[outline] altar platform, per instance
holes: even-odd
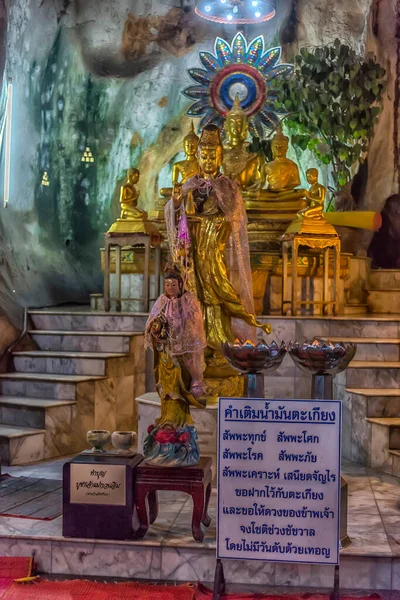
[[[0,517],[0,556],[34,556],[40,572],[55,575],[116,577],[162,581],[187,581],[209,583],[213,581],[215,564],[215,516],[216,496],[215,489],[211,495],[210,514],[213,520],[202,543],[196,543],[190,535],[192,502],[189,496],[172,492],[160,493],[159,519],[151,526],[145,539],[138,541],[112,541],[62,538],[62,516],[49,521],[20,518]],[[400,590],[400,480],[345,460],[342,471],[349,485],[349,504],[348,531],[353,543],[341,552],[341,588],[367,590]],[[245,584],[249,582],[260,586],[260,591],[275,586],[314,588],[330,588],[333,580],[333,568],[329,566],[279,564],[243,561],[225,561],[225,573],[230,584]],[[61,479],[64,459],[19,467],[3,467],[3,472],[18,477]]]

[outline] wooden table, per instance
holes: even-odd
[[[104,245],[105,249],[104,256],[105,260],[104,277],[104,308],[107,313],[110,309],[110,257],[111,249],[115,247],[116,261],[116,279],[117,283],[116,302],[116,310],[120,313],[122,300],[121,295],[121,249],[124,247],[145,247],[143,293],[141,298],[127,298],[127,300],[135,300],[143,303],[143,312],[149,312],[150,308],[150,268],[152,241],[152,235],[149,233],[139,233],[107,232],[104,236]],[[155,298],[159,298],[160,290],[161,250],[160,245],[154,246],[155,256]]]
[[[138,518],[140,523],[140,527],[136,534],[138,538],[143,538],[146,534],[150,525],[157,519],[158,511],[157,491],[165,490],[185,492],[193,497],[192,533],[193,537],[197,542],[202,542],[204,535],[201,525],[207,527],[211,524],[211,519],[208,514],[208,507],[211,491],[212,474],[211,470],[212,458],[205,457],[200,459],[199,465],[189,467],[165,467],[148,465],[144,462],[137,468],[135,490],[135,494]]]
[[[340,255],[340,239],[338,235],[328,235],[294,234],[290,233],[283,236],[282,248],[283,285],[282,294],[282,314],[288,314],[289,309],[284,306],[289,304],[293,316],[297,316],[298,306],[302,304],[308,305],[321,304],[323,309],[323,314],[328,314],[330,305],[334,314],[338,314],[339,304]],[[298,284],[298,264],[299,250],[302,246],[316,250],[320,250],[323,257],[323,292],[322,301],[311,301],[310,299],[298,302],[297,298]],[[329,257],[331,248],[333,249],[334,257],[334,271],[333,275],[334,289],[333,298],[330,298],[329,289]],[[289,254],[291,254],[292,266],[292,279],[291,292],[289,296],[288,272]]]
[[[122,455],[115,455],[83,453],[64,464],[63,471],[63,536],[69,537],[116,540],[134,539],[133,520],[135,507],[134,490],[135,479],[138,465],[142,462],[143,456],[138,453],[129,458]],[[106,472],[105,476],[91,474],[95,471],[100,474]],[[104,484],[98,487],[93,484]],[[119,489],[114,486],[120,485]]]

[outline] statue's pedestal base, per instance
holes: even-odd
[[[142,233],[158,235],[158,230],[155,224],[146,219],[141,220],[125,219],[119,218],[110,228],[107,233]]]
[[[304,217],[302,218],[298,217],[290,224],[286,230],[286,234],[291,233],[295,234],[308,235],[332,235],[337,236],[336,230],[333,225],[329,224],[327,220],[321,216],[320,218],[308,218]]]
[[[199,448],[201,457],[212,457],[212,466],[213,480],[216,481],[217,449],[217,434],[218,430],[217,426],[218,418],[218,404],[216,403],[203,409],[198,409],[191,407],[191,414],[194,421],[194,425],[197,430]],[[136,399],[138,406],[138,448],[143,448],[144,442],[147,437],[147,433],[148,427],[152,425],[159,416],[161,409],[161,402],[158,394],[154,392],[144,394]]]

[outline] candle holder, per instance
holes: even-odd
[[[328,400],[333,399],[333,376],[345,370],[355,355],[357,349],[355,344],[332,343],[324,339],[316,338],[312,342],[306,341],[302,344],[295,342],[290,342],[288,350],[289,354],[295,363],[301,370],[312,374],[312,386],[311,397],[314,399],[324,399]]]
[[[263,372],[269,374],[275,371],[282,363],[287,351],[284,341],[279,345],[274,341],[269,345],[263,341],[256,344],[248,340],[243,343],[238,339],[232,344],[226,342],[222,347],[224,355],[231,365],[231,366],[247,376],[245,379],[245,390],[244,394],[246,397],[261,398],[265,398],[264,387],[264,377]]]
[[[311,398],[317,400],[329,400],[333,399],[333,376],[345,370],[356,354],[356,345],[350,343],[346,345],[342,343],[332,343],[326,340],[315,338],[312,343],[307,341],[302,344],[295,342],[289,344],[288,352],[295,363],[302,370],[312,374],[312,385]],[[352,543],[347,532],[348,508],[348,485],[345,479],[341,476],[340,505],[340,541],[342,549],[348,546]]]

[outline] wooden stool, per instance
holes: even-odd
[[[143,293],[141,298],[125,298],[128,300],[134,300],[143,302],[143,312],[149,312],[150,308],[150,265],[152,242],[151,234],[134,232],[133,233],[111,232],[107,232],[104,236],[105,257],[104,282],[104,308],[106,312],[110,311],[110,253],[112,248],[115,248],[116,258],[116,279],[117,283],[116,304],[117,313],[121,311],[121,249],[124,247],[136,247],[141,246],[145,248],[144,272]],[[161,248],[158,244],[155,248],[155,298],[159,297],[160,289]]]
[[[165,490],[185,492],[193,497],[192,532],[193,538],[198,542],[202,542],[204,535],[201,524],[208,528],[212,520],[208,515],[208,507],[211,491],[212,474],[211,470],[212,458],[206,457],[200,459],[199,465],[189,467],[173,467],[151,466],[144,462],[136,469],[135,496],[140,527],[136,534],[138,538],[144,538],[150,525],[158,518],[158,506],[157,491]],[[148,500],[148,510],[146,504]]]
[[[340,255],[341,245],[339,235],[334,235],[300,234],[286,233],[283,238],[282,247],[283,286],[282,295],[282,314],[287,314],[288,310],[284,304],[290,304],[292,317],[297,315],[298,305],[304,304],[307,305],[322,304],[322,315],[329,314],[329,306],[332,305],[334,314],[338,314],[339,304]],[[310,248],[319,251],[323,254],[323,294],[322,301],[311,301],[310,299],[298,302],[297,298],[298,276],[298,263],[299,249],[301,246]],[[329,299],[329,255],[332,248],[334,252],[334,271],[333,275],[334,287],[333,299]],[[289,294],[288,283],[288,269],[289,253],[291,254],[292,262],[292,282],[290,298],[288,298]]]

